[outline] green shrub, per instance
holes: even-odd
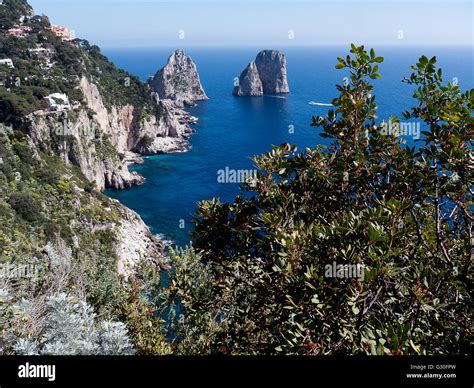
[[[436,58],[421,57],[407,81],[415,87],[415,107],[404,117],[422,121],[425,134],[418,148],[410,148],[376,124],[376,105],[372,85],[366,80],[379,78],[378,66],[384,59],[361,47],[351,46],[351,56],[338,59],[337,68],[349,70],[349,83],[337,87],[339,94],[327,116],[313,118],[313,125],[323,128],[323,136],[331,138],[331,146],[300,151],[286,143],[255,159],[259,174],[255,185],[246,188],[253,193],[226,204],[216,200],[200,202],[196,216],[193,250],[181,252],[171,263],[173,267],[164,312],[171,310],[170,319],[176,327],[175,350],[179,352],[250,354],[468,354],[471,334],[469,305],[472,282],[470,233],[471,229],[474,178],[469,153],[473,148],[473,125],[474,89],[464,93],[455,85],[442,83],[442,71],[435,68]],[[363,269],[359,277],[331,274],[334,264]]]
[[[9,202],[10,206],[15,210],[17,214],[25,220],[31,222],[37,222],[43,220],[42,208],[41,203],[35,196],[28,192],[15,192],[10,195]]]

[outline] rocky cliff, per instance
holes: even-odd
[[[10,58],[14,64],[21,64],[21,69],[15,66],[0,72],[0,122],[28,134],[36,147],[59,156],[66,163],[79,167],[86,178],[95,183],[98,189],[110,188],[119,189],[141,183],[144,178],[128,171],[128,164],[140,160],[140,155],[185,151],[188,147],[188,138],[192,132],[189,124],[195,120],[173,100],[162,98],[136,77],[116,67],[101,53],[99,48],[84,40],[66,41],[55,35],[50,29],[50,23],[46,17],[35,17],[32,21],[24,18],[21,27],[26,31],[20,42],[0,25],[0,46],[4,48],[4,55]],[[181,51],[171,57],[168,65],[163,71],[167,79],[171,77],[177,84],[172,87],[180,92],[173,95],[183,104],[198,99],[206,98],[199,81],[195,66]],[[9,0],[1,10],[19,10],[18,4],[29,7],[24,0]],[[49,52],[49,57],[33,61],[31,55],[38,50]],[[61,96],[68,102],[59,107],[52,103],[52,96]],[[190,89],[186,99],[184,89],[177,88],[184,76]],[[15,23],[17,13],[9,11],[8,16]],[[25,78],[23,74],[36,74]]]
[[[237,96],[260,96],[264,94],[285,94],[289,93],[289,88],[287,79],[286,60],[284,54],[276,50],[263,50],[257,55],[256,59],[247,66],[240,75],[238,85],[235,86],[233,94]]]
[[[98,189],[111,188],[120,189],[142,183],[143,179],[139,174],[128,172],[128,164],[141,160],[138,154],[145,155],[184,151],[187,147],[187,138],[192,132],[188,124],[191,119],[188,113],[176,108],[166,101],[158,101],[156,107],[160,114],[149,114],[137,120],[137,108],[131,104],[106,108],[101,94],[96,84],[82,77],[78,86],[85,98],[85,105],[70,111],[58,112],[35,112],[28,116],[31,121],[28,132],[36,145],[41,148],[58,154],[65,163],[78,166],[88,180],[95,183]]]
[[[118,225],[112,225],[116,232],[116,242],[114,248],[118,258],[117,265],[117,269],[119,274],[127,278],[133,273],[136,266],[140,261],[145,260],[153,263],[157,266],[164,266],[163,254],[164,246],[158,237],[154,236],[138,214],[131,210],[122,206],[117,201],[117,206],[121,207],[121,219]]]
[[[99,48],[84,40],[65,40],[54,34],[47,16],[23,17],[26,11],[31,9],[25,0],[5,0],[0,10],[0,44],[3,55],[11,59],[15,66],[10,68],[4,67],[0,73],[0,127],[7,134],[0,136],[0,211],[4,203],[8,212],[0,212],[1,235],[12,239],[10,246],[0,246],[0,257],[29,259],[46,244],[62,241],[78,258],[84,256],[93,267],[100,265],[99,257],[114,261],[106,264],[117,265],[118,273],[127,277],[142,258],[155,263],[162,260],[163,246],[137,214],[99,193],[106,188],[120,189],[144,182],[141,176],[128,170],[128,164],[141,162],[141,155],[182,151],[188,148],[187,139],[192,132],[190,125],[195,119],[169,99],[162,99],[136,77],[116,67],[101,53]],[[50,96],[66,96],[67,102],[60,109],[52,104]],[[21,39],[11,35],[7,29],[12,26],[21,26],[25,32]],[[39,49],[51,54],[46,58],[32,60],[32,56]],[[21,228],[26,243],[15,245],[15,238]],[[192,60],[184,59],[186,66],[193,68]],[[195,96],[206,96],[196,91]],[[190,84],[196,90],[193,80]]]
[[[262,50],[257,56],[255,61],[262,84],[264,94],[284,94],[289,93],[289,88],[287,80],[286,59],[282,52],[275,50]]]
[[[0,276],[0,305],[7,300],[7,307],[22,303],[32,306],[21,326],[15,314],[0,314],[0,354],[18,352],[10,338],[12,333],[23,333],[24,338],[41,340],[41,336],[29,328],[40,326],[47,308],[45,303],[53,294],[66,293],[90,304],[97,314],[111,320],[128,319],[136,307],[143,306],[139,296],[156,289],[159,268],[165,267],[164,245],[150,230],[139,215],[101,192],[105,188],[119,189],[143,182],[142,176],[128,170],[128,164],[141,162],[141,155],[182,151],[188,147],[187,137],[193,132],[189,125],[196,120],[171,100],[160,99],[146,84],[127,72],[116,67],[101,53],[99,48],[82,39],[64,39],[56,34],[46,16],[34,16],[26,0],[0,0],[0,51],[3,57],[10,59],[14,66],[0,66],[0,265],[6,276]],[[10,28],[22,33],[18,36],[11,34]],[[39,58],[37,52],[48,52],[46,56]],[[150,311],[155,307],[150,303]]]
[[[166,66],[159,70],[154,77],[149,80],[149,86],[156,92],[160,99],[166,99],[174,101],[177,106],[192,106],[198,101],[207,100],[208,98],[201,84],[198,72],[196,66],[190,57],[186,56],[182,50],[176,50],[169,58]]]

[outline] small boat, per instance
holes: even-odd
[[[333,106],[333,104],[327,103],[321,103],[313,101],[308,102],[309,105],[316,106]]]

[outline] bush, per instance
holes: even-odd
[[[313,126],[323,127],[323,136],[333,139],[331,145],[301,152],[286,143],[255,159],[259,174],[256,185],[247,188],[254,196],[239,197],[232,203],[224,204],[216,200],[199,203],[194,234],[194,251],[183,251],[174,258],[167,305],[177,328],[176,351],[186,353],[190,343],[194,351],[201,353],[265,354],[467,354],[471,335],[469,306],[472,275],[470,268],[470,251],[474,172],[469,158],[472,142],[474,91],[461,92],[458,86],[442,83],[442,71],[435,68],[436,58],[421,57],[407,82],[415,86],[416,106],[404,117],[422,121],[425,135],[418,148],[410,148],[376,124],[376,106],[372,85],[365,80],[379,78],[378,66],[384,59],[361,47],[351,46],[351,56],[338,59],[337,68],[349,70],[349,83],[337,87],[341,94],[332,102],[336,109],[324,117],[313,117]],[[352,266],[362,271],[359,278],[340,271],[330,275],[334,266]]]
[[[43,218],[42,209],[40,201],[35,198],[31,193],[27,192],[15,192],[10,195],[9,202],[10,205],[17,213],[20,216],[25,220],[29,222],[34,222],[41,221]]]
[[[95,315],[89,305],[83,301],[79,301],[61,292],[47,300],[47,309],[43,319],[41,333],[38,339],[17,338],[13,348],[16,354],[23,355],[126,355],[135,353],[124,324],[119,322],[103,322],[99,324],[95,320]]]
[[[60,178],[60,174],[56,171],[54,169],[45,167],[46,168],[41,168],[36,172],[36,176],[40,182],[53,186],[58,184]]]

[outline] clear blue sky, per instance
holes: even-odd
[[[408,45],[412,46],[441,45],[473,45],[473,6],[471,0],[401,0],[397,1],[383,0],[366,0],[362,1],[338,0],[168,0],[29,0],[37,14],[47,14],[54,24],[65,25],[74,30],[77,37],[86,39],[103,47],[147,47],[186,46],[260,46],[265,45],[288,46],[325,45],[346,45],[351,42],[372,45]]]

